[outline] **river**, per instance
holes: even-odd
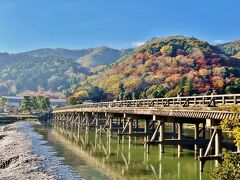
[[[142,138],[133,138],[131,143],[129,143],[129,138],[125,136],[119,145],[117,136],[109,133],[103,133],[100,135],[93,130],[84,130],[72,128],[68,130],[58,127],[59,128],[43,125],[35,125],[34,126],[36,132],[43,135],[44,140],[46,140],[48,145],[52,146],[57,153],[57,155],[64,158],[63,164],[72,166],[80,175],[86,179],[156,179],[173,180],[171,179],[186,180],[209,179],[209,173],[214,165],[214,161],[208,161],[204,167],[204,172],[199,172],[199,161],[194,159],[195,152],[190,149],[183,149],[183,151],[180,158],[178,158],[177,147],[173,146],[165,146],[165,152],[161,154],[159,152],[159,147],[156,145],[150,147],[150,154],[146,153],[146,149],[144,149],[143,140]],[[191,133],[191,129],[186,130]]]

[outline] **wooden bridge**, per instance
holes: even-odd
[[[37,115],[29,114],[10,114],[0,113],[0,122],[5,123],[13,122],[21,120],[32,119],[37,119],[38,117]]]
[[[222,119],[240,119],[240,113],[231,111],[236,105],[240,103],[240,94],[229,94],[227,95],[218,95],[178,97],[150,99],[130,100],[82,104],[60,108],[53,111],[54,126],[60,126],[64,128],[74,127],[79,128],[95,128],[97,132],[101,133],[105,130],[116,133],[120,137],[125,136],[129,136],[130,141],[132,136],[139,136],[144,137],[144,144],[148,152],[150,144],[159,144],[160,152],[164,152],[164,145],[169,144],[178,146],[178,153],[179,157],[183,145],[187,144],[194,145],[195,152],[200,150],[199,158],[201,163],[201,171],[203,168],[204,162],[209,159],[221,160],[221,150],[222,132],[218,127]],[[190,124],[194,125],[194,137],[190,138],[185,138],[183,135],[183,124]],[[171,126],[171,132],[165,132],[165,126]],[[210,128],[210,136],[206,137],[206,128]],[[214,153],[210,154],[212,149],[214,149]]]

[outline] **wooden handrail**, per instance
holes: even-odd
[[[240,94],[225,94],[223,95],[215,95],[195,96],[174,97],[166,98],[145,99],[131,100],[115,101],[107,102],[91,103],[85,104],[81,104],[70,106],[68,106],[56,109],[57,110],[69,109],[80,108],[93,108],[110,107],[114,108],[119,107],[140,107],[138,108],[145,107],[150,107],[169,106],[173,105],[174,106],[186,106],[186,102],[187,102],[187,106],[196,106],[203,105],[208,106],[212,104],[215,106],[228,104],[232,104],[234,105],[240,103]]]

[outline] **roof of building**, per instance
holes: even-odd
[[[1,97],[7,100],[12,100],[15,101],[13,100],[17,101],[16,100],[20,101],[24,99],[24,97],[18,96],[3,96]],[[50,102],[53,103],[66,103],[66,99],[50,99]]]
[[[23,97],[17,96],[2,96],[2,98],[9,100],[23,100]]]
[[[66,103],[66,99],[50,99],[50,102],[53,103]]]

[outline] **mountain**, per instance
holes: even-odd
[[[240,40],[238,40],[236,41],[230,42],[222,44],[217,45],[218,48],[224,53],[228,55],[235,56],[236,56],[240,58]]]
[[[46,57],[50,56],[59,57],[63,57],[73,59],[78,59],[78,58],[88,54],[92,52],[94,48],[86,49],[72,49],[54,48],[41,48],[43,49],[38,49],[26,52],[20,53],[18,54],[23,55],[27,55],[35,57]]]
[[[104,47],[99,47],[92,50],[92,52],[79,58],[77,61],[78,62],[84,67],[93,67],[101,65],[105,65],[113,63],[120,58],[126,55],[133,53],[133,49],[120,50],[108,48],[109,47],[102,46]]]
[[[165,38],[155,38],[147,42],[143,45],[135,49],[135,53],[122,58],[112,65],[109,69],[101,70],[95,75],[88,77],[87,82],[102,89],[118,98],[120,93],[120,99],[133,98],[150,98],[176,96],[180,91],[184,91],[184,95],[203,94],[208,90],[214,89],[219,93],[240,93],[240,60],[224,54],[220,48],[209,44],[208,42],[197,39],[193,37],[175,36]]]
[[[123,56],[133,52],[133,49],[124,49],[122,50],[114,49],[107,47],[103,46],[101,47],[92,48],[84,49],[70,49],[56,48],[54,49],[50,48],[46,48],[34,50],[18,54],[19,55],[29,56],[38,57],[46,57],[50,56],[57,57],[63,57],[75,60],[83,66],[88,68],[93,67],[99,65],[107,65],[112,63]]]
[[[62,91],[68,88],[75,83],[77,83],[85,79],[89,74],[88,70],[82,67],[77,63],[66,58],[60,57],[37,57],[31,60],[25,59],[17,62],[6,67],[0,71],[0,92],[4,92],[16,94],[24,90],[37,91],[39,90],[44,91]]]
[[[64,92],[69,96],[74,94],[78,96],[84,95],[85,100],[91,91],[95,92],[107,93],[106,97],[118,98],[122,99],[163,97],[176,96],[180,91],[184,91],[184,95],[202,94],[210,89],[214,89],[219,93],[240,93],[240,59],[238,59],[238,41],[215,46],[193,37],[177,36],[171,36],[166,38],[154,38],[148,41],[143,45],[134,49],[119,50],[110,48],[104,46],[95,48],[77,50],[61,49],[53,49],[45,48],[16,54],[0,53],[0,92],[7,94],[14,94],[29,90],[32,91],[41,91]]]
[[[42,90],[47,91],[59,91],[61,92],[71,87],[78,87],[80,82],[86,79],[87,76],[92,74],[89,69],[98,65],[106,65],[110,64],[114,62],[121,57],[132,52],[132,49],[123,50],[119,50],[106,47],[98,47],[96,48],[82,49],[78,50],[60,49],[62,48],[53,49],[47,48],[34,50],[26,52],[14,54],[4,53],[0,53],[0,92],[6,94],[15,94],[20,92],[29,90],[32,91]]]
[[[14,54],[4,53],[0,53],[0,70],[4,68],[5,66],[13,64],[24,59],[33,60],[34,58],[34,57],[23,54]]]

